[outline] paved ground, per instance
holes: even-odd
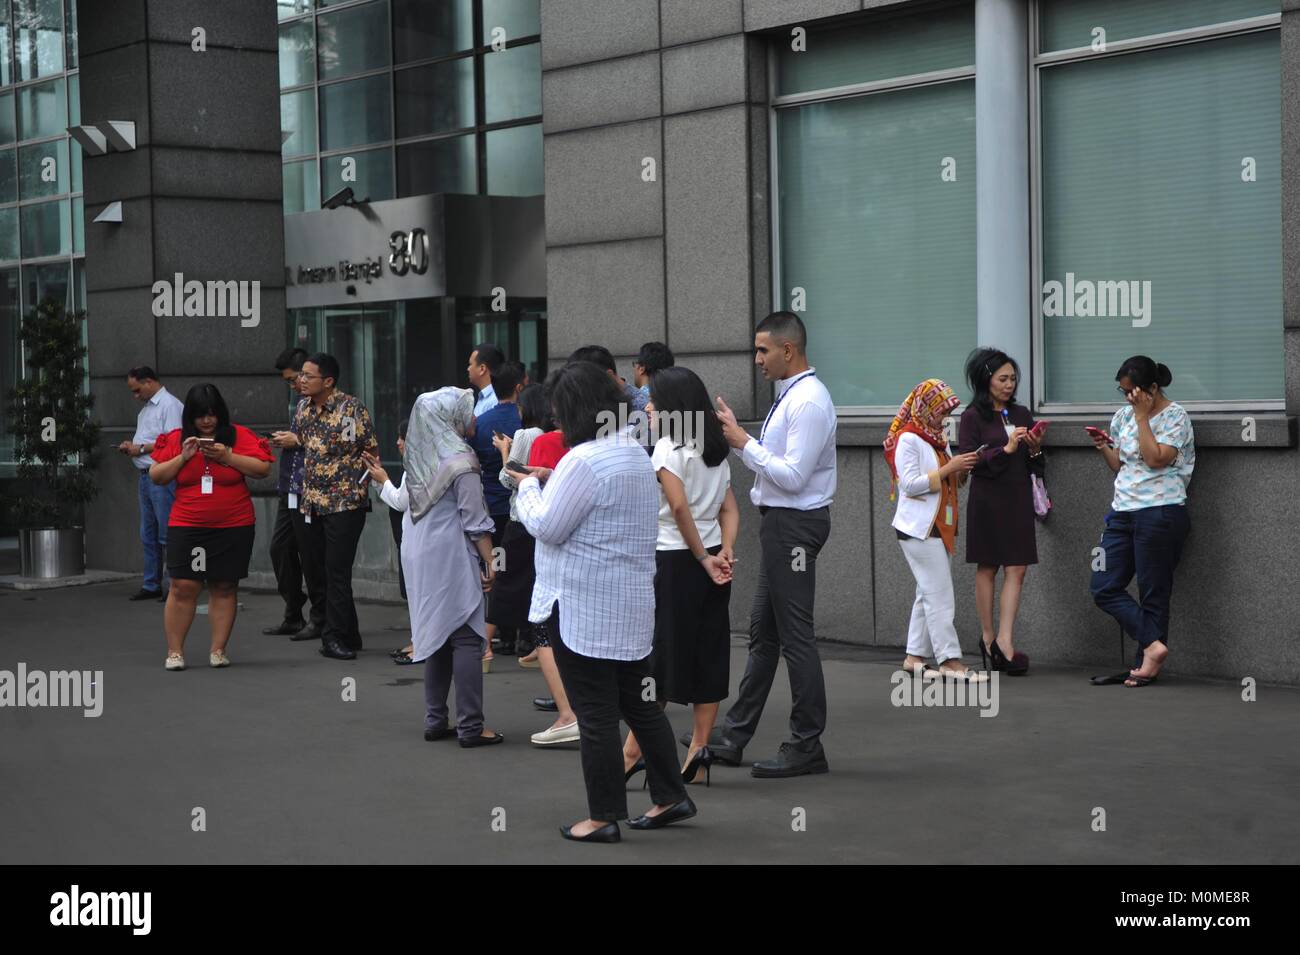
[[[30,593],[0,592],[0,670],[103,669],[104,715],[94,720],[60,709],[0,708],[0,863],[651,862],[952,862],[1119,863],[1291,862],[1300,831],[1293,800],[1300,777],[1292,746],[1300,709],[1300,690],[1260,687],[1258,703],[1243,703],[1237,685],[1179,680],[1141,690],[1090,687],[1078,670],[1040,669],[1024,679],[1002,681],[998,716],[982,719],[975,709],[898,708],[890,704],[895,654],[829,648],[825,666],[830,701],[829,776],[757,781],[745,771],[715,766],[712,789],[691,788],[701,812],[693,824],[653,833],[626,833],[621,847],[575,845],[561,841],[555,827],[585,815],[577,750],[537,750],[526,739],[546,722],[529,704],[544,688],[539,674],[506,664],[487,678],[488,722],[508,736],[505,745],[476,751],[422,740],[419,670],[392,666],[385,651],[404,642],[404,607],[364,605],[360,609],[367,649],[355,663],[326,661],[309,645],[260,635],[260,626],[278,619],[278,597],[246,593],[227,671],[206,668],[206,617],[199,617],[187,651],[192,670],[165,673],[159,604],[125,602],[135,582]],[[789,694],[782,672],[750,757],[767,757],[781,740]],[[357,702],[342,702],[341,679],[356,676]],[[190,829],[194,806],[206,810],[206,832]],[[1092,831],[1094,806],[1106,809],[1106,832]],[[688,726],[687,710],[673,706],[669,714],[678,729]],[[733,688],[744,664],[739,644],[733,653]],[[648,803],[639,789],[628,796],[634,814]],[[791,828],[796,808],[806,813],[806,832]],[[491,828],[496,808],[505,809],[505,832]]]

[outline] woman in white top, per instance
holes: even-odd
[[[904,401],[891,424],[884,444],[886,460],[899,493],[893,526],[917,584],[903,669],[916,674],[982,682],[988,675],[968,669],[961,661],[961,650],[953,622],[955,606],[950,564],[957,531],[959,478],[971,470],[977,461],[977,452],[950,457],[943,423],[960,404],[960,399],[944,381],[931,378],[918,384]],[[926,658],[932,656],[938,664],[938,671],[927,666]]]
[[[739,512],[730,484],[729,447],[703,381],[692,371],[679,365],[657,371],[652,378],[650,409],[656,440],[652,460],[661,488],[656,551],[654,664],[655,696],[662,706],[669,702],[694,705],[693,733],[682,775],[684,782],[708,781],[713,758],[706,744],[729,686],[730,631],[729,604]],[[629,777],[644,766],[634,734],[629,733],[624,749],[625,774]]]
[[[398,554],[399,588],[403,600],[407,597],[404,572],[401,566],[400,555],[402,535],[402,516],[408,505],[404,476],[385,501],[388,505],[391,531]],[[391,483],[388,475],[377,455],[366,452],[361,455],[369,471],[374,487],[381,488],[387,483]],[[414,645],[409,643],[404,647],[390,651],[390,656],[396,665],[411,665],[415,662],[411,657]],[[405,456],[405,441],[408,419],[403,418],[398,426],[397,450],[400,458]]]
[[[552,472],[539,467],[520,481],[516,507],[521,521],[536,540],[536,575],[529,620],[547,624],[547,634],[581,732],[580,748],[590,816],[560,831],[566,839],[613,843],[622,839],[617,820],[628,818],[619,726],[620,715],[639,737],[645,754],[648,783],[655,806],[628,824],[637,829],[657,828],[695,815],[696,808],[686,793],[679,774],[671,725],[658,705],[642,696],[650,665],[653,635],[653,581],[659,492],[651,462],[644,449],[618,427],[624,394],[611,376],[592,362],[574,361],[555,372],[546,382],[555,418],[570,449]]]

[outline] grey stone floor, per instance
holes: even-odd
[[[687,862],[1291,863],[1300,840],[1294,734],[1300,722],[1300,689],[1263,686],[1248,704],[1235,684],[1174,680],[1141,690],[1088,686],[1083,671],[1046,668],[1000,684],[999,715],[982,719],[974,708],[897,708],[890,703],[896,654],[827,647],[824,665],[829,695],[828,776],[758,781],[743,770],[715,766],[712,788],[691,788],[701,813],[693,823],[660,832],[626,834],[621,847],[563,843],[555,828],[585,815],[577,748],[537,750],[526,739],[548,721],[530,706],[545,685],[536,671],[522,671],[507,657],[486,680],[488,723],[508,735],[505,745],[477,751],[422,740],[420,670],[392,666],[385,652],[405,641],[403,606],[361,605],[365,651],[353,664],[324,660],[311,645],[260,635],[260,627],[279,619],[276,596],[247,593],[230,651],[234,666],[216,672],[206,667],[206,618],[198,617],[187,649],[191,670],[165,673],[160,604],[127,602],[133,581],[29,593],[0,590],[0,670],[102,669],[103,714],[93,720],[69,709],[0,708],[0,863]],[[782,739],[789,698],[783,670],[748,758],[767,757]],[[341,700],[344,676],[356,677],[356,702]],[[733,650],[733,689],[744,666],[743,647]],[[191,830],[195,806],[206,811],[206,831]],[[633,814],[648,804],[640,789],[628,794]],[[1095,807],[1106,810],[1106,832],[1092,830]],[[669,708],[677,729],[689,725],[685,708]],[[492,829],[497,809],[504,810],[505,831]],[[807,823],[802,832],[791,825],[799,809]]]

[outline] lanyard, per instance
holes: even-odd
[[[762,429],[760,433],[759,443],[762,444],[765,437],[766,430],[773,415],[786,395],[790,393],[793,388],[798,382],[815,374],[815,370],[811,370],[800,375],[791,381],[789,385],[783,390],[769,410]]]

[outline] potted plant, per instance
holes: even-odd
[[[99,425],[89,419],[94,399],[86,390],[85,369],[86,347],[82,344],[85,311],[69,314],[58,300],[46,296],[22,320],[19,336],[24,350],[26,374],[8,394],[7,432],[13,436],[17,475],[27,487],[8,501],[19,528],[22,575],[32,577],[62,577],[84,574],[84,508],[98,493],[93,472],[100,456]]]

